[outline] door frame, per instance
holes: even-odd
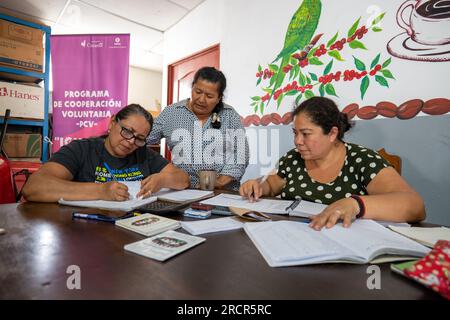
[[[214,45],[206,48],[182,59],[174,62],[168,65],[168,73],[167,100],[167,105],[174,103],[173,98],[174,87],[173,86],[174,75],[173,74],[175,67],[181,64],[197,58],[210,53],[214,51],[217,51],[220,57],[220,44],[216,44]],[[219,60],[219,69],[220,67],[220,59]]]

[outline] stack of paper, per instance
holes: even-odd
[[[163,261],[205,241],[206,239],[181,233],[174,231],[167,231],[163,233],[140,241],[123,246],[125,250],[159,261]]]
[[[415,227],[401,227],[390,225],[389,228],[394,231],[398,233],[416,241],[424,245],[432,248],[438,240],[445,240],[450,241],[450,229],[445,227],[435,227],[431,228]]]
[[[202,221],[195,221],[189,222],[185,221],[181,222],[182,228],[194,235],[224,231],[239,229],[243,227],[243,223],[232,217],[228,217],[224,218],[210,219]]]
[[[151,236],[165,231],[170,230],[176,229],[180,227],[180,223],[175,220],[159,216],[147,213],[141,215],[115,221],[115,224],[120,227],[133,231],[146,236]]]

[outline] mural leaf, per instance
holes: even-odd
[[[260,113],[263,114],[264,112],[264,102],[261,101],[260,106]]]
[[[306,78],[300,70],[299,78],[300,84],[302,86],[304,86],[306,83]]]
[[[348,31],[347,36],[349,37],[353,35],[358,27],[360,19],[362,18],[360,16],[351,27]]]
[[[366,69],[366,67],[364,63],[360,60],[354,56],[353,55],[355,65],[358,70],[361,71],[365,71]]]
[[[260,101],[261,99],[261,97],[259,96],[254,96],[250,98],[254,101]]]
[[[294,79],[297,78],[298,75],[300,70],[300,66],[297,64],[296,66],[295,64],[294,71],[294,75],[293,77]]]
[[[300,100],[301,100],[302,96],[302,93],[299,93],[295,100],[295,105],[298,105]]]
[[[369,86],[370,82],[369,78],[370,77],[366,76],[362,79],[360,87],[361,99],[363,99],[366,92]]]
[[[313,58],[309,59],[309,64],[314,65],[323,65],[323,61],[322,63],[317,57],[311,57]]]
[[[389,58],[382,64],[382,68],[384,68],[388,66],[391,62],[391,58]]]
[[[278,98],[277,99],[277,109],[278,109],[284,97],[284,94],[280,94]]]
[[[367,50],[367,49],[362,42],[361,42],[357,40],[354,40],[350,42],[349,45],[352,49],[359,49],[357,48],[362,49]]]
[[[389,71],[391,70],[386,69],[382,69],[381,71],[384,77],[392,79],[395,79],[391,72]]]
[[[382,29],[378,27],[374,27],[373,26],[372,31],[377,32],[381,32],[382,30]]]
[[[313,81],[317,81],[318,79],[317,75],[313,73],[309,72],[309,74],[311,78]]]
[[[323,97],[325,93],[324,90],[324,86],[322,83],[319,87],[319,92],[321,97]]]
[[[307,75],[306,78],[307,84],[311,84],[311,80]]]
[[[258,72],[261,72],[262,70],[262,69],[261,65],[258,65]]]
[[[276,76],[272,76],[270,79],[269,86],[271,87],[275,82],[277,78]]]
[[[269,64],[269,69],[274,72],[277,72],[279,68],[276,64]]]
[[[316,51],[317,51],[318,47],[316,47],[311,50],[310,51],[307,56],[308,59],[313,56]]]
[[[310,90],[306,90],[305,93],[305,98],[308,99],[309,99],[315,96],[314,93]]]
[[[375,79],[380,85],[385,87],[389,87],[387,80],[382,76],[377,75],[376,74]]]
[[[262,77],[260,77],[257,81],[256,86],[257,86],[261,83],[262,79]]]
[[[267,93],[272,94],[273,90],[270,88],[263,88],[263,92],[264,91]]]
[[[258,108],[258,104],[256,104],[254,108],[254,113],[257,113]]]
[[[334,58],[339,61],[344,61],[344,60],[341,56],[339,52],[340,51],[334,50],[330,51],[328,51],[328,55]]]
[[[338,36],[338,32],[336,32],[336,33],[333,37],[333,38],[328,41],[327,46],[328,47],[330,47],[336,40]]]
[[[373,20],[371,24],[372,26],[375,25],[382,20],[386,12],[385,12],[381,14]]]
[[[325,90],[327,94],[332,95],[337,97],[337,95],[335,91],[334,86],[330,83],[329,83],[325,85]]]
[[[298,92],[295,90],[291,90],[285,93],[286,96],[291,96],[296,94]]]
[[[333,63],[333,58],[327,65],[324,70],[323,76],[324,75],[325,75],[329,73],[332,67]]]
[[[380,57],[380,52],[373,60],[371,63],[370,69],[372,69],[378,64]]]

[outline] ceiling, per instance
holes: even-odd
[[[37,20],[52,27],[52,34],[86,34],[109,33],[131,33],[130,65],[151,70],[162,71],[163,39],[163,33],[181,20],[186,15],[205,0],[21,0],[1,0],[0,8],[10,12],[19,18]]]

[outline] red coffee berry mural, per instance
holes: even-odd
[[[255,114],[242,119],[245,125],[287,124],[291,121],[289,112],[281,117],[277,112],[284,98],[289,97],[295,98],[295,104],[314,96],[319,96],[339,97],[339,89],[347,86],[359,92],[360,98],[363,102],[367,92],[376,87],[388,90],[392,82],[396,81],[394,73],[391,68],[393,64],[392,58],[386,53],[377,51],[372,55],[366,53],[371,49],[365,42],[367,35],[371,33],[375,36],[382,31],[381,22],[385,16],[386,12],[380,13],[369,23],[363,24],[360,16],[345,31],[339,30],[327,39],[327,34],[316,32],[322,9],[321,0],[304,0],[291,19],[285,37],[283,48],[274,60],[266,66],[259,65],[256,74],[256,86],[261,90],[261,94],[251,97],[251,106]],[[444,114],[450,112],[450,101],[445,98],[436,98],[425,101],[418,99],[411,99],[398,105],[389,101],[382,101],[374,105],[364,105],[364,103],[351,103],[343,108],[343,112],[347,113],[350,118],[357,118],[367,120],[380,116],[390,118],[409,119],[416,116],[421,111],[430,115]],[[364,55],[365,59],[360,56],[363,51]]]

